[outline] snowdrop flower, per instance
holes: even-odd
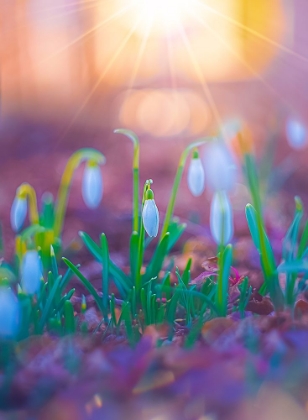
[[[15,336],[17,332],[19,323],[20,311],[18,300],[17,298],[11,289],[1,286],[0,289],[0,336],[6,338],[10,338]]]
[[[217,244],[225,245],[230,242],[233,234],[233,221],[232,208],[229,200],[227,194],[223,191],[219,191],[214,194],[211,205],[210,214],[210,227],[211,233],[213,238]]]
[[[34,294],[38,292],[40,287],[42,274],[42,264],[38,252],[35,250],[30,250],[24,254],[21,266],[21,280],[22,288],[25,293],[30,295]]]
[[[27,200],[26,198],[22,198],[17,195],[14,200],[11,209],[10,217],[12,229],[16,232],[18,232],[21,228],[25,220],[27,212]]]
[[[156,237],[158,233],[159,223],[159,214],[154,198],[154,194],[152,190],[148,189],[146,193],[146,197],[143,208],[142,215],[143,224],[145,229],[147,233],[150,237]]]
[[[298,150],[303,148],[306,145],[307,141],[307,135],[306,128],[302,123],[297,120],[289,118],[287,121],[286,126],[286,134],[289,145],[294,149]]]
[[[82,186],[82,193],[83,199],[85,203],[88,207],[92,209],[98,207],[102,198],[103,192],[103,184],[101,172],[100,167],[96,163],[90,162],[86,166],[84,172]]]
[[[231,153],[222,141],[214,141],[208,145],[205,152],[204,159],[205,175],[206,181],[209,186],[214,192],[222,190],[228,191],[232,190],[235,186],[237,175],[237,168],[235,162],[232,157]]]
[[[192,194],[197,197],[197,196],[201,195],[204,190],[204,177],[205,179],[204,169],[200,158],[199,157],[199,156],[197,149],[194,153],[192,158],[190,164],[188,171],[188,177],[187,179],[189,188]]]

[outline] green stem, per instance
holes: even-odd
[[[205,143],[210,139],[204,138],[190,144],[182,153],[179,162],[172,190],[165,217],[162,229],[160,240],[164,237],[168,230],[174,209],[177,194],[180,183],[183,173],[185,164],[190,151],[199,146]]]
[[[105,163],[105,159],[104,155],[95,149],[86,148],[79,150],[72,155],[68,161],[62,176],[57,199],[55,212],[54,231],[55,238],[59,238],[61,235],[65,213],[67,205],[69,191],[70,187],[75,171],[82,162],[90,160],[96,162],[97,164],[101,164]]]
[[[137,136],[133,131],[125,129],[116,129],[113,133],[121,134],[125,135],[132,141],[134,146],[133,169],[133,231],[139,232],[139,155],[140,145],[139,140]]]
[[[246,171],[249,187],[256,212],[257,222],[258,231],[259,231],[261,253],[263,257],[265,274],[268,279],[272,276],[273,272],[272,273],[271,265],[267,257],[265,240],[264,231],[265,231],[262,213],[261,199],[260,199],[258,178],[253,157],[253,156],[247,153],[244,157],[245,161]]]

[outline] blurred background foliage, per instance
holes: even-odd
[[[294,13],[300,21],[301,8],[306,10],[305,1],[277,0],[192,0],[148,0],[0,0],[1,106],[2,117],[14,114],[41,119],[56,119],[102,125],[108,128],[124,126],[157,138],[180,135],[199,136],[229,114],[242,113],[248,104],[244,94],[242,102],[234,93],[253,81],[273,99],[281,97],[295,105],[287,96],[294,83],[290,78],[290,71],[286,72],[290,59],[295,72],[300,65],[308,64],[295,53],[287,53],[293,48],[295,37],[303,37],[294,33]],[[284,76],[283,84],[277,80],[283,72]],[[249,95],[251,102],[256,101]]]

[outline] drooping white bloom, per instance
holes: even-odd
[[[214,141],[209,144],[205,151],[204,158],[205,179],[208,185],[213,192],[223,190],[228,191],[232,190],[235,186],[237,177],[237,169],[236,164],[230,152],[226,146],[222,141]]]
[[[15,336],[19,327],[20,311],[18,300],[17,298],[11,289],[3,286],[1,286],[0,289],[0,336],[4,338],[11,338]]]
[[[30,250],[24,254],[21,266],[21,282],[22,288],[25,293],[30,295],[34,294],[38,292],[40,287],[42,274],[42,264],[38,252],[35,250]]]
[[[147,192],[147,197],[144,203],[142,214],[142,218],[144,227],[147,233],[150,237],[156,237],[158,233],[159,223],[159,214],[158,209],[155,203],[153,191],[150,188]]]
[[[307,143],[307,131],[305,126],[299,121],[295,119],[290,118],[287,120],[286,127],[286,134],[289,145],[293,148],[297,150],[302,149]]]
[[[198,157],[193,157],[191,160],[190,165],[188,171],[188,177],[187,179],[189,188],[191,192],[194,196],[198,196],[201,195],[204,190],[205,182],[204,183],[205,179],[204,169],[200,158]]]
[[[27,212],[27,202],[26,198],[21,198],[17,196],[16,196],[13,202],[11,209],[10,217],[12,229],[16,232],[18,232],[21,228],[25,220]]]
[[[205,171],[206,181],[212,191],[220,191],[222,190],[229,191],[234,189],[237,179],[237,168],[236,163],[229,149],[223,141],[216,141],[209,144],[205,151],[204,160]]]
[[[98,207],[102,198],[103,194],[103,182],[100,168],[97,164],[88,163],[85,168],[83,177],[82,188],[82,193],[83,199],[85,203],[88,207],[92,209]]]
[[[215,193],[212,199],[210,213],[210,227],[211,233],[213,238],[217,244],[225,245],[230,242],[233,234],[233,219],[232,208],[229,199],[227,195],[224,191],[220,191]]]

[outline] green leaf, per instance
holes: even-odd
[[[70,281],[73,275],[73,273],[71,269],[69,267],[64,275],[60,285],[59,291],[60,295],[66,287]],[[79,270],[80,264],[77,264],[76,266]]]
[[[227,312],[228,297],[229,285],[229,280],[230,272],[232,261],[232,256],[233,252],[232,245],[228,244],[225,248],[219,262],[219,271],[217,288],[216,293],[216,306],[219,312],[219,316],[226,316]]]
[[[168,254],[179,239],[185,230],[186,229],[186,225],[185,223],[181,224],[178,223],[178,219],[173,219],[168,228],[169,235],[169,239],[167,251]]]
[[[259,253],[261,253],[260,246],[260,242],[259,235],[256,218],[256,214],[255,210],[251,204],[247,204],[245,210],[246,217],[248,225],[253,242]]]
[[[134,332],[132,324],[131,314],[130,313],[131,311],[129,302],[127,302],[123,305],[120,319],[119,323],[122,320],[124,320],[127,336],[130,345],[134,346],[135,344]]]
[[[58,276],[55,281],[49,294],[45,305],[42,314],[39,326],[41,331],[42,331],[53,308],[52,307],[52,303],[53,305],[54,298],[57,292],[62,279],[62,276]]]
[[[106,237],[106,236],[103,232],[101,235],[102,263],[103,263],[102,278],[102,285],[103,299],[104,315],[104,319],[107,326],[108,323],[108,312],[109,290],[109,252],[108,243]]]
[[[165,258],[168,253],[167,248],[168,250],[169,236],[170,236],[168,232],[167,232],[157,247],[150,263],[148,264],[143,280],[145,282],[152,278],[157,277],[158,277],[160,271],[161,271],[163,264]]]
[[[87,233],[81,231],[80,230],[79,235],[86,246],[91,253],[94,257],[94,258],[100,262],[102,262],[102,259],[100,247],[95,243]]]
[[[245,209],[248,225],[254,244],[256,247],[264,264],[265,257],[266,259],[267,257],[271,267],[273,273],[276,269],[276,263],[273,251],[268,237],[264,229],[262,231],[264,238],[265,244],[266,256],[262,255],[261,249],[260,234],[258,229],[257,218],[257,214],[255,208],[251,204],[247,204]]]
[[[64,306],[64,323],[65,329],[67,334],[72,334],[74,333],[76,329],[74,313],[74,309],[71,301],[70,300],[66,300]]]
[[[297,243],[299,228],[303,213],[303,209],[302,204],[298,197],[295,197],[296,208],[295,212],[294,217],[288,230],[285,236],[283,241],[282,258],[283,260],[288,261],[291,259],[295,258],[296,247]]]
[[[297,257],[300,258],[302,257],[304,253],[308,243],[308,220],[305,224],[305,225],[301,238],[299,246],[298,251]]]
[[[98,307],[102,314],[104,314],[104,310],[102,302],[102,300],[92,285],[83,275],[77,268],[74,264],[64,257],[62,257],[62,259],[67,266],[71,269],[76,276],[88,291],[93,297]]]
[[[192,258],[189,258],[185,268],[183,272],[182,277],[183,283],[184,283],[187,288],[190,280],[190,271],[192,263]]]
[[[137,275],[138,267],[138,261],[139,241],[139,236],[138,232],[133,231],[130,240],[130,266],[131,276],[133,283],[135,283]]]
[[[58,313],[60,313],[62,310],[66,301],[71,299],[73,295],[74,294],[76,289],[74,288],[71,289],[71,290],[62,297],[55,311]]]
[[[127,292],[130,290],[130,286],[132,286],[132,280],[118,267],[114,264],[109,257],[109,270],[116,284],[120,291],[122,296],[125,297]],[[97,260],[102,264],[102,256],[100,247],[91,239],[89,235],[84,232],[78,232],[85,245],[95,258]]]
[[[296,273],[307,272],[308,270],[308,261],[300,260],[293,260],[291,261],[285,262],[279,265],[277,269],[278,272],[291,273]]]
[[[54,202],[53,197],[51,193],[45,193],[42,198],[43,205],[42,212],[40,216],[40,224],[44,226],[47,229],[53,229],[54,223]]]

